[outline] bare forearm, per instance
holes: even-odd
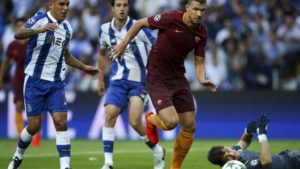
[[[196,77],[199,82],[203,81],[205,78],[205,71],[204,58],[196,58],[195,63],[195,67]]]
[[[40,33],[41,33],[41,29],[35,29],[23,28],[18,30],[17,30],[14,35],[15,39],[20,39],[18,40],[26,39],[34,35],[36,35]]]
[[[261,162],[264,167],[270,165],[272,163],[271,152],[268,141],[264,142],[262,142],[260,143],[261,149],[261,154],[260,158]]]
[[[101,49],[99,53],[98,68],[100,73],[101,71],[100,75],[99,80],[103,80],[104,77],[103,72],[104,74],[105,64],[105,60],[106,62],[105,57],[105,52],[102,50]]]
[[[144,19],[139,20],[132,26],[123,40],[125,45],[128,45],[130,41],[134,38],[141,29],[145,27],[149,27],[149,25],[147,19],[148,18],[144,18]]]
[[[243,134],[240,140],[237,144],[243,149],[245,149],[251,144],[253,136],[254,135],[250,134],[243,133]]]
[[[65,56],[66,65],[67,63],[68,65],[83,71],[85,71],[85,66],[87,66],[80,61],[75,58],[71,53],[67,52]]]

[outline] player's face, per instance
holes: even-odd
[[[200,23],[202,18],[205,14],[206,6],[208,5],[205,3],[200,3],[196,1],[191,1],[191,3],[186,6],[186,10],[190,20],[192,23],[193,24],[198,24]]]
[[[50,0],[49,6],[51,14],[53,15],[53,17],[59,21],[63,21],[66,17],[69,9],[69,0]]]
[[[129,5],[128,0],[115,0],[115,4],[113,8],[112,7],[113,14],[114,12],[114,17],[119,20],[126,20],[128,16],[129,10]]]
[[[235,150],[231,149],[233,148],[228,147],[224,147],[224,155],[223,157],[226,162],[230,160],[238,160],[240,158],[240,154]]]

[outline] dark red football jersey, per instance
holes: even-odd
[[[152,48],[148,61],[147,67],[149,76],[150,75],[158,76],[164,78],[171,78],[182,77],[185,72],[184,61],[188,54],[193,50],[196,57],[205,57],[205,47],[207,39],[207,33],[206,29],[203,24],[200,23],[196,28],[191,28],[186,25],[183,21],[183,16],[184,12],[175,10],[168,12],[164,13],[148,18],[148,22],[151,29],[159,29],[157,40],[156,44]]]
[[[23,43],[23,44],[16,40],[15,40],[9,44],[7,51],[7,52],[6,56],[14,60],[16,64],[16,70],[15,75],[13,79],[13,83],[16,84],[23,84],[25,76],[24,69],[24,65],[26,56],[27,46],[28,43],[27,42]]]

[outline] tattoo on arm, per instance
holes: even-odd
[[[23,29],[18,29],[20,30],[16,31],[15,36],[16,39],[25,39],[37,34],[40,33],[39,29],[33,29],[25,28],[21,28]]]

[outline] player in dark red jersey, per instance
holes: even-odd
[[[204,64],[205,52],[205,47],[207,39],[207,32],[204,26],[201,22],[201,19],[204,15],[206,8],[206,0],[188,0],[186,7],[186,11],[172,11],[160,14],[153,17],[145,18],[138,21],[129,31],[123,41],[114,47],[109,54],[112,59],[123,55],[125,47],[142,28],[147,27],[154,29],[159,29],[157,43],[152,47],[147,66],[148,71],[147,78],[147,89],[158,114],[149,113],[146,115],[147,125],[147,135],[155,141],[158,141],[157,127],[163,130],[171,130],[175,128],[179,122],[181,129],[174,146],[174,151],[173,158],[170,169],[179,169],[193,142],[195,129],[195,109],[189,84],[184,75],[185,71],[184,65],[184,61],[189,52],[194,50],[196,67],[195,70],[196,76],[199,82],[213,92],[217,90],[216,84],[205,78],[205,68]]]
[[[6,58],[2,64],[0,72],[0,90],[4,89],[3,79],[5,75],[11,60],[13,59],[16,65],[16,70],[13,79],[13,84],[14,102],[16,107],[16,111],[15,118],[17,130],[19,136],[24,126],[24,124],[22,116],[22,112],[24,108],[23,97],[23,87],[25,74],[24,73],[24,64],[26,55],[27,47],[27,40],[15,40],[9,44],[6,54]],[[21,27],[24,23],[26,19],[18,19],[15,24],[15,28],[17,29]]]

